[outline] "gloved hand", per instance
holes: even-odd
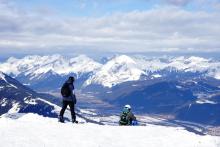
[[[75,105],[77,102],[77,100],[75,94],[73,96],[73,101]]]

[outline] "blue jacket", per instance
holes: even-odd
[[[66,101],[73,101],[75,105],[77,101],[76,98],[74,88],[73,82],[72,84],[68,79],[67,81],[65,82],[69,84],[69,88],[71,91],[71,95],[67,97],[63,97],[63,100]]]

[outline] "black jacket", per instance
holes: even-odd
[[[67,97],[63,97],[63,100],[66,101],[70,101],[74,102],[75,105],[77,101],[76,98],[75,94],[74,87],[73,83],[69,80],[68,80],[65,82],[69,84],[69,88],[71,92],[71,95]]]

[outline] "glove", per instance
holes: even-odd
[[[77,102],[77,100],[75,94],[73,96],[73,101],[75,105]]]

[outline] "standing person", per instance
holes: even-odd
[[[68,105],[70,107],[71,115],[73,124],[74,123],[78,123],[78,121],[76,121],[75,106],[76,102],[77,102],[75,94],[74,87],[73,82],[74,84],[75,78],[71,76],[68,79],[63,85],[61,89],[61,94],[63,98],[62,107],[61,112],[60,110],[59,120],[60,122],[64,122],[64,120],[63,116],[65,111]]]
[[[131,111],[131,106],[129,105],[125,105],[123,109],[123,111],[121,115],[120,114],[120,118],[119,125],[137,125],[136,117],[134,115]]]

